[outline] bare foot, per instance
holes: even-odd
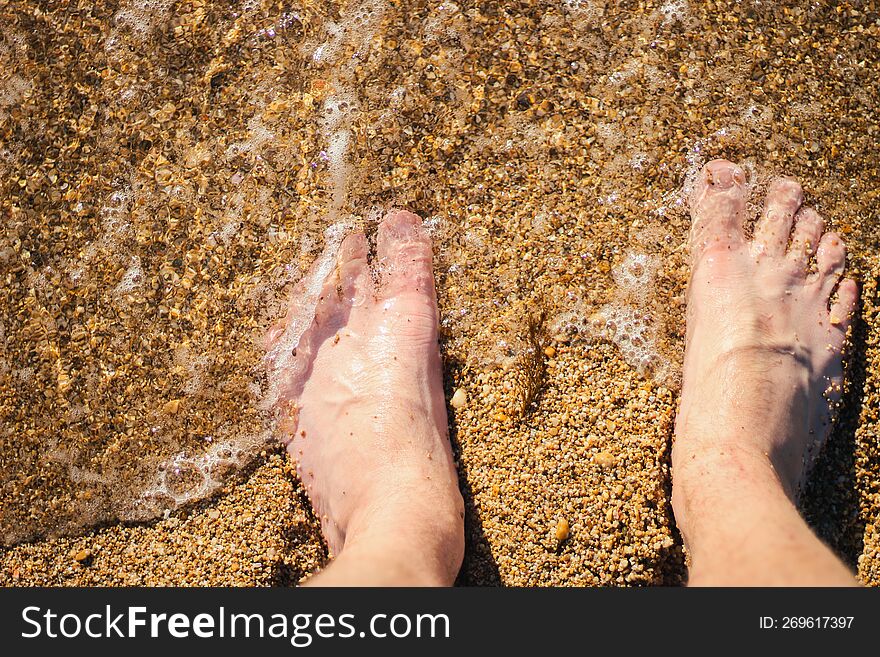
[[[427,577],[438,576],[427,583],[452,583],[463,555],[463,505],[449,442],[438,341],[438,315],[432,268],[431,243],[416,215],[401,211],[390,213],[379,226],[377,241],[379,284],[375,284],[367,261],[368,243],[362,231],[350,233],[340,246],[335,269],[327,276],[318,300],[314,320],[291,351],[292,356],[275,376],[283,379],[279,400],[283,438],[320,520],[332,555],[344,554],[352,543],[384,540],[407,553],[403,557]],[[270,355],[276,355],[284,324],[269,336]]]
[[[845,245],[837,233],[823,233],[823,220],[814,210],[801,206],[804,197],[799,183],[789,179],[777,179],[768,191],[764,213],[752,241],[747,241],[741,229],[746,199],[742,169],[726,161],[713,161],[705,167],[691,201],[694,221],[691,237],[693,268],[688,294],[688,328],[681,403],[675,432],[693,444],[678,446],[691,452],[697,443],[735,441],[737,449],[751,449],[769,455],[782,480],[793,491],[798,488],[811,460],[827,436],[832,412],[840,397],[842,378],[842,349],[857,297],[856,282],[846,279],[839,284],[837,303],[828,305],[845,265]],[[810,273],[810,262],[815,254],[818,268]]]
[[[774,485],[756,473],[766,468],[793,500],[815,455],[826,439],[833,411],[840,399],[842,378],[842,350],[857,298],[857,285],[850,279],[839,280],[845,266],[845,246],[837,233],[823,233],[823,220],[813,209],[802,207],[803,193],[799,184],[787,178],[774,181],[767,194],[764,213],[750,242],[741,230],[746,201],[745,175],[737,165],[720,160],[705,165],[691,199],[693,225],[690,240],[692,275],[688,290],[687,339],[680,407],[676,422],[673,456],[673,508],[686,542],[694,533],[694,518],[728,492],[722,471],[731,473],[730,485],[738,497],[757,478],[765,488]],[[836,288],[838,300],[830,302]]]

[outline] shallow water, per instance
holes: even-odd
[[[568,355],[567,367],[586,362],[579,386],[612,387],[631,375],[661,390],[675,390],[681,352],[686,188],[704,160],[722,155],[745,163],[756,201],[772,174],[800,176],[814,204],[851,243],[855,272],[865,271],[878,247],[877,13],[872,2],[855,10],[829,3],[590,2],[583,0],[503,3],[196,1],[153,0],[146,2],[97,2],[79,11],[63,3],[4,2],[0,48],[0,415],[0,534],[5,543],[72,531],[113,519],[146,519],[218,491],[229,476],[260,457],[272,437],[271,386],[263,367],[262,336],[285,311],[287,294],[316,258],[330,264],[335,226],[360,223],[370,229],[389,206],[407,207],[427,218],[435,238],[445,355],[450,375],[475,388],[511,379],[524,348],[523,313],[539,304],[548,309],[551,334]],[[524,450],[553,409],[584,403],[552,378],[544,405],[526,426],[459,417],[463,478],[496,464],[474,440],[495,441],[499,455]],[[645,461],[631,461],[621,476],[642,495],[646,478],[666,476],[662,430]],[[652,402],[625,404],[631,421],[626,440],[648,430],[632,419],[673,409],[673,396],[652,392]],[[601,443],[625,440],[603,424],[611,411],[594,400],[603,413],[586,428]],[[665,541],[670,537],[668,504],[641,513]],[[477,480],[468,504],[494,510]],[[502,469],[544,467],[508,459]],[[645,581],[658,557],[645,553]]]

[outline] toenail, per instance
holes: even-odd
[[[722,189],[730,188],[735,183],[735,170],[728,167],[722,167],[715,171],[709,173],[709,181],[715,186]]]

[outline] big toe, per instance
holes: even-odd
[[[379,226],[377,240],[377,254],[382,280],[382,293],[386,296],[397,296],[404,292],[413,292],[433,298],[435,293],[432,264],[432,247],[431,240],[424,228],[421,219],[416,215],[407,211],[397,210],[389,213]]]
[[[698,256],[707,249],[716,247],[731,248],[743,242],[742,222],[746,203],[745,175],[741,167],[726,160],[713,160],[705,165],[700,173],[690,198],[691,215],[693,220],[690,238],[691,255]]]

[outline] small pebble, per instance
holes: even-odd
[[[307,32],[335,34],[318,66],[311,66],[315,40],[278,51],[265,40],[304,28],[279,2],[234,17],[214,0],[174,16],[174,30],[152,30],[148,43],[169,56],[144,60],[139,36],[114,24],[103,1],[85,22],[17,0],[2,59],[14,73],[11,99],[0,110],[23,125],[4,145],[3,170],[26,204],[11,204],[16,230],[0,236],[0,270],[34,274],[31,282],[2,288],[0,310],[7,344],[28,367],[29,382],[10,370],[0,388],[21,439],[0,450],[24,485],[0,491],[0,516],[24,517],[35,508],[40,533],[72,520],[90,539],[52,538],[1,549],[0,585],[286,585],[326,563],[326,550],[285,450],[260,445],[262,465],[229,479],[209,506],[156,523],[102,524],[143,491],[115,484],[105,507],[90,496],[92,480],[56,487],[57,460],[45,456],[46,438],[30,420],[64,428],[64,446],[122,471],[184,451],[222,450],[219,423],[230,438],[263,434],[262,414],[250,404],[264,371],[251,337],[263,334],[280,292],[322,246],[311,241],[327,226],[328,184],[360,191],[346,202],[355,213],[385,189],[447,217],[436,226],[436,250],[450,274],[437,277],[447,362],[470,365],[445,373],[480,403],[455,410],[459,474],[472,484],[466,582],[520,586],[675,584],[683,577],[683,563],[664,557],[680,540],[668,522],[668,446],[679,382],[627,362],[602,313],[591,314],[617,296],[614,264],[629,251],[656,253],[665,270],[653,282],[639,266],[629,272],[642,286],[619,301],[658,316],[638,319],[640,348],[667,349],[673,376],[680,361],[688,263],[680,249],[691,223],[676,187],[686,167],[713,155],[749,151],[762,174],[799,174],[837,214],[835,226],[850,238],[853,270],[868,288],[860,304],[868,337],[878,335],[876,217],[859,210],[872,204],[876,136],[870,111],[852,111],[839,146],[819,140],[823,117],[855,102],[855,110],[877,107],[878,49],[846,57],[878,34],[873,12],[845,10],[847,29],[835,31],[833,44],[813,37],[834,21],[835,6],[792,14],[788,6],[752,12],[722,3],[696,3],[660,28],[656,11],[624,11],[617,3],[555,2],[536,12],[512,2],[500,16],[494,3],[471,3],[410,20],[396,7],[359,23],[314,12]],[[547,304],[550,341],[539,343],[549,370],[538,402],[521,422],[515,387],[521,344],[509,341],[533,299]],[[858,426],[855,480],[865,505],[878,479],[869,451],[877,420],[858,413],[877,408],[877,347],[863,342],[856,349],[865,366],[864,403],[845,411],[847,426]],[[289,183],[296,204],[277,194],[274,169],[328,147],[327,132],[352,140],[341,177],[319,157]],[[864,583],[880,583],[880,532],[867,530],[858,570]],[[277,65],[303,70],[301,90],[274,89],[269,106],[253,105],[274,73]],[[751,72],[727,65],[744,38],[775,63]],[[340,99],[371,94],[368,81],[387,94],[391,120]],[[854,490],[834,485],[836,474],[853,470],[833,457],[818,483],[832,492],[829,509]],[[396,152],[389,175],[373,175],[360,156],[366,137],[374,153]],[[580,545],[553,542],[562,516],[577,518]],[[101,70],[101,84],[78,85],[95,58],[113,60]],[[410,120],[409,111],[439,98],[444,106],[428,120]],[[281,432],[301,439],[295,408],[284,409]],[[743,107],[719,117],[714,97],[744,98]],[[163,72],[167,58],[214,63]],[[28,39],[29,25],[53,35],[50,48]],[[40,164],[30,161],[32,139],[50,144]],[[845,91],[855,69],[864,82],[854,102]],[[233,63],[215,56],[218,48],[248,51]],[[104,146],[126,140],[129,123],[138,125],[133,142],[115,151]],[[440,159],[445,162],[434,189],[421,189]],[[215,130],[200,132],[206,96]],[[130,93],[157,99],[153,109],[138,108]],[[602,21],[576,5],[607,5]],[[79,544],[95,555],[74,567]],[[789,79],[810,81],[808,103],[800,88]],[[94,218],[95,235],[81,232],[86,218]],[[693,128],[715,122],[710,137]],[[341,53],[364,54],[346,64]],[[837,327],[850,320],[837,311]]]
[[[563,518],[558,523],[556,527],[555,534],[558,541],[562,541],[566,540],[569,536],[570,532],[569,522]]]
[[[458,388],[454,393],[450,401],[451,406],[457,409],[461,409],[465,407],[467,403],[467,394],[464,388]]]

